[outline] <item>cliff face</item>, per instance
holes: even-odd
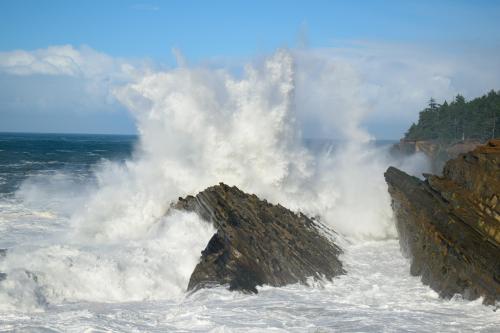
[[[400,142],[394,145],[391,150],[392,154],[398,156],[406,156],[420,152],[426,155],[429,159],[431,163],[432,173],[441,173],[442,168],[448,160],[458,157],[461,154],[466,153],[471,151],[481,144],[481,142],[476,140],[469,140],[453,143],[445,143],[429,140],[419,140],[415,141],[407,140],[400,140]]]
[[[430,176],[423,182],[393,167],[389,168],[385,174],[392,200],[402,250],[411,258],[411,274],[422,276],[422,281],[440,293],[441,297],[450,297],[458,293],[470,300],[483,296],[485,303],[492,303],[500,298],[500,140],[491,140],[489,143],[447,162],[444,168],[442,177]]]
[[[173,208],[197,212],[202,218],[213,223],[217,230],[202,253],[200,261],[191,276],[188,291],[219,284],[228,284],[230,289],[252,292],[257,292],[256,286],[264,285],[279,286],[300,282],[305,283],[308,277],[331,279],[335,276],[345,273],[338,257],[342,251],[320,232],[317,223],[301,214],[298,215],[279,205],[273,205],[261,200],[254,195],[247,194],[234,187],[222,184],[208,188],[195,196],[180,199]]]

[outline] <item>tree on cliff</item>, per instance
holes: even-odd
[[[467,139],[473,139],[484,141],[493,138],[500,137],[499,123],[500,121],[500,92],[492,90],[487,94],[467,102],[462,95],[457,95],[455,99],[450,104],[446,101],[441,105],[437,104],[433,98],[430,99],[428,107],[420,112],[418,123],[411,126],[405,135],[405,140],[436,140],[446,142],[452,142]]]

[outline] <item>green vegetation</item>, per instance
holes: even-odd
[[[448,104],[446,101],[441,105],[437,104],[435,100],[431,97],[428,107],[420,112],[418,123],[412,125],[405,135],[405,140],[435,140],[445,142],[453,142],[463,140],[472,139],[479,140],[483,142],[489,139],[500,137],[500,91],[497,92],[493,90],[486,95],[467,102],[462,95],[457,95],[454,101]]]

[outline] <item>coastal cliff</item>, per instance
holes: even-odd
[[[455,158],[460,154],[469,152],[479,145],[484,144],[489,140],[500,138],[499,126],[500,122],[500,91],[492,90],[486,94],[468,101],[462,95],[457,95],[452,101],[439,104],[431,97],[427,107],[420,111],[417,123],[412,124],[398,144],[393,145],[391,152],[395,155],[408,155],[418,152],[424,153],[429,159],[431,163],[432,173],[440,173],[446,161]]]
[[[471,151],[483,143],[477,140],[467,140],[450,143],[433,140],[411,140],[401,139],[399,143],[392,145],[391,152],[395,157],[408,156],[417,153],[423,153],[429,159],[432,173],[440,174],[446,162],[451,159],[458,157],[460,155]]]
[[[247,194],[234,187],[222,184],[210,187],[194,196],[179,199],[174,208],[198,213],[203,219],[212,223],[217,230],[202,253],[201,258],[190,278],[188,290],[193,290],[214,285],[229,285],[229,290],[238,290],[257,293],[256,287],[262,285],[281,286],[298,282],[307,284],[307,278],[312,277],[318,279],[330,279],[345,272],[338,257],[343,252],[330,239],[326,237],[319,224],[302,214],[296,214],[280,205],[273,205],[253,195]]]
[[[474,299],[484,296],[484,302],[490,304],[500,300],[500,140],[490,140],[488,143],[447,162],[443,170],[442,176],[426,175],[426,180],[422,181],[390,166],[385,175],[392,201],[402,251],[411,258],[411,275],[422,276],[422,281],[438,292],[443,297],[448,298],[460,293],[465,299]]]

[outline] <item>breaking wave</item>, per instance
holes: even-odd
[[[416,156],[413,161],[391,161],[387,149],[375,146],[359,123],[370,109],[358,102],[356,73],[347,65],[325,58],[281,50],[265,60],[245,66],[243,75],[238,76],[225,69],[179,67],[168,71],[147,74],[131,84],[116,89],[114,94],[135,116],[140,137],[133,157],[123,163],[103,162],[94,170],[95,182],[71,189],[71,193],[81,193],[76,204],[65,203],[68,185],[61,186],[57,199],[65,214],[54,208],[53,214],[61,228],[55,228],[41,242],[13,248],[0,263],[0,271],[8,273],[0,288],[0,307],[14,309],[38,309],[48,303],[66,301],[122,301],[171,298],[182,295],[199,256],[214,230],[195,215],[169,210],[171,203],[181,196],[196,193],[211,185],[223,182],[287,207],[317,217],[346,237],[360,241],[395,237],[390,201],[382,174],[390,163],[418,173],[427,162]],[[315,152],[305,147],[298,120],[316,116],[338,130],[331,136],[339,139],[332,148]],[[54,186],[35,186],[27,182],[17,193],[18,200],[41,200],[41,205],[58,191]]]

